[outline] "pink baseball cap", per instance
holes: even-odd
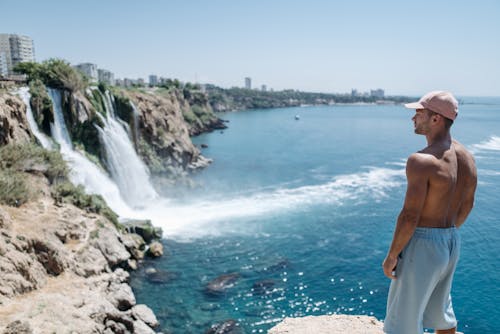
[[[418,102],[410,103],[403,105],[407,108],[412,109],[428,109],[445,117],[452,120],[455,120],[458,114],[458,102],[450,92],[440,91],[432,91],[423,96]]]

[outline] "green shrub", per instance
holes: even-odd
[[[28,201],[32,196],[24,174],[20,172],[15,171],[8,169],[6,170],[0,169],[0,203],[9,205],[14,206],[19,206]]]
[[[0,169],[4,170],[8,169],[19,172],[26,172],[35,171],[43,173],[49,180],[52,183],[58,180],[67,179],[69,170],[60,153],[56,151],[49,151],[33,143],[28,143],[26,144],[9,144],[0,148]]]
[[[67,181],[57,184],[52,190],[52,195],[57,203],[69,203],[87,211],[100,214],[109,219],[115,226],[120,227],[117,214],[108,207],[102,196],[93,194],[91,195],[86,194],[82,185],[75,186],[71,182]]]
[[[47,86],[60,89],[66,90],[71,92],[80,91],[88,86],[88,81],[82,73],[75,69],[65,60],[52,58],[41,63],[29,62],[19,63],[14,67],[14,71],[18,73],[25,74],[28,76],[28,81],[39,79]]]

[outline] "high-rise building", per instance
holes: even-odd
[[[0,51],[0,76],[6,76],[8,75],[8,71],[7,62],[6,52],[2,51]]]
[[[267,87],[264,83],[261,87],[261,89],[264,93],[265,92],[267,91]]]
[[[245,77],[245,88],[247,89],[251,89],[251,78],[249,77]]]
[[[73,67],[79,70],[88,77],[90,81],[94,83],[98,82],[98,69],[96,64],[90,63],[82,63],[75,66]]]
[[[19,62],[34,62],[35,60],[34,46],[33,41],[30,37],[16,34],[0,34],[0,74],[9,75],[13,75],[13,69]]]
[[[98,81],[101,82],[102,82],[111,86],[114,86],[115,84],[114,74],[110,71],[103,69],[98,69]]]
[[[149,85],[152,86],[158,86],[159,81],[158,80],[158,76],[156,75],[149,75]]]

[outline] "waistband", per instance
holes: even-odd
[[[458,234],[458,230],[454,225],[453,227],[445,228],[418,227],[416,229],[413,235],[413,237],[420,238],[435,239],[439,238],[440,239],[445,239],[450,238],[457,235]]]

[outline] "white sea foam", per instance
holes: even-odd
[[[369,199],[379,201],[388,196],[389,191],[404,184],[404,169],[379,168],[371,167],[368,171],[352,174],[336,176],[329,182],[322,184],[305,186],[294,188],[279,188],[272,191],[267,191],[239,197],[196,201],[186,204],[173,205],[169,202],[158,201],[143,212],[144,216],[152,220],[155,225],[162,227],[167,236],[186,236],[193,237],[205,234],[214,234],[218,229],[215,223],[225,223],[225,228],[232,219],[247,217],[257,217],[261,215],[277,214],[294,210],[301,210],[308,206],[322,204],[341,205],[346,202],[359,202]],[[229,230],[237,231],[244,228],[230,223]]]
[[[489,139],[478,144],[475,144],[471,145],[471,151],[474,153],[478,153],[484,151],[500,151],[500,137],[493,135],[492,135]]]

